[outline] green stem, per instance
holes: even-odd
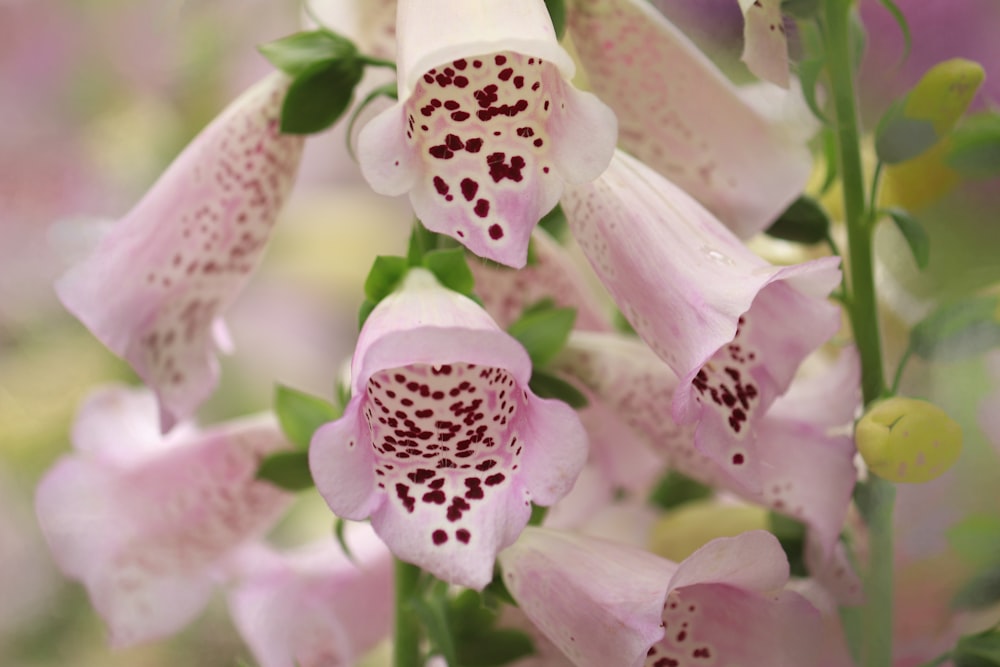
[[[395,565],[395,631],[392,667],[421,667],[420,641],[421,637],[419,621],[413,609],[412,601],[419,593],[419,588],[421,572],[420,568],[396,558]]]
[[[885,391],[885,383],[874,278],[872,239],[873,216],[867,205],[860,149],[860,137],[849,29],[852,0],[826,0],[824,10],[829,79],[835,114],[835,130],[843,191],[845,219],[848,237],[849,267],[846,279],[849,297],[846,303],[862,365],[862,393],[866,405],[881,397]],[[861,663],[863,667],[890,667],[892,661],[893,609],[893,531],[892,518],[895,487],[874,475],[856,490],[856,497],[867,522],[870,537],[869,558],[863,577],[866,601],[863,616]]]

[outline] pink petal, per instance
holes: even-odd
[[[741,58],[752,72],[760,78],[785,88],[789,87],[790,78],[789,73],[788,48],[780,0],[740,0],[740,5],[744,15],[744,49]]]
[[[211,592],[217,565],[233,548],[267,530],[285,508],[291,496],[254,478],[261,456],[288,445],[275,424],[258,420],[228,424],[187,438],[142,459],[113,460],[86,451],[63,458],[44,478],[37,489],[37,516],[58,564],[68,576],[80,580],[87,588],[94,605],[110,627],[113,644],[123,646],[162,637],[178,630],[201,610]],[[148,411],[147,421],[155,424],[156,410]]]
[[[416,563],[446,581],[480,589],[490,581],[496,552],[513,541],[529,519],[531,500],[548,505],[567,493],[586,458],[586,436],[573,411],[561,403],[539,399],[527,387],[531,364],[523,347],[502,331],[472,300],[441,287],[427,271],[412,268],[400,290],[386,298],[370,315],[361,333],[351,368],[355,395],[341,419],[320,429],[313,440],[310,457],[316,485],[335,513],[357,519],[371,515],[372,525],[398,557]]]
[[[720,584],[757,592],[765,592],[782,587],[789,577],[789,565],[777,538],[765,531],[755,529],[736,537],[717,538],[700,548],[682,562],[670,581],[670,590],[705,583]]]
[[[839,280],[838,258],[825,258],[792,267],[771,266],[749,251],[710,214],[673,185],[635,160],[619,152],[608,171],[595,183],[569,189],[564,204],[572,231],[594,268],[636,331],[682,380],[674,399],[673,414],[679,423],[697,423],[696,441],[700,450],[753,485],[759,483],[759,466],[747,456],[753,449],[755,423],[778,395],[784,392],[803,358],[839,329],[839,310],[824,298]]]
[[[610,542],[537,528],[527,528],[514,545],[501,552],[500,559],[506,585],[521,609],[548,638],[579,667],[616,665],[643,666],[647,649],[662,637],[661,619],[666,593],[666,584],[675,568],[673,564],[643,551]]]
[[[475,278],[476,292],[487,311],[501,327],[507,327],[521,316],[524,309],[546,298],[552,299],[557,307],[575,307],[577,312],[574,328],[578,330],[608,331],[612,329],[607,313],[608,309],[597,297],[581,269],[564,249],[542,229],[537,228],[532,236],[535,262],[519,270],[493,266],[484,262],[471,262],[470,267]]]
[[[804,142],[792,138],[782,128],[767,121],[741,99],[737,90],[697,48],[659,13],[643,0],[582,0],[570,14],[570,29],[593,90],[612,107],[619,119],[622,146],[696,198],[743,239],[763,230],[802,192],[811,171],[812,159]]]
[[[218,374],[213,328],[219,316],[235,298],[258,263],[278,211],[293,182],[302,146],[302,138],[278,134],[278,117],[287,79],[276,74],[258,84],[233,104],[197,137],[131,212],[121,219],[86,260],[72,268],[56,285],[61,301],[110,349],[127,360],[148,385],[155,389],[161,406],[161,427],[167,431],[177,420],[190,416],[215,387]]]
[[[302,547],[286,554],[270,554],[244,566],[240,583],[229,595],[229,607],[236,627],[251,648],[255,659],[261,667],[323,667],[355,664],[361,656],[389,634],[393,611],[392,556],[367,524],[350,524],[345,534],[353,561],[331,540]]]

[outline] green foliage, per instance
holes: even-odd
[[[342,60],[358,59],[359,55],[357,48],[350,40],[329,30],[318,30],[298,33],[258,46],[258,50],[266,57],[271,64],[292,78],[297,78],[318,64]]]
[[[324,399],[301,392],[279,384],[275,387],[274,408],[281,427],[285,435],[293,444],[302,449],[307,449],[314,431],[325,423],[338,419],[343,411]]]
[[[952,654],[955,667],[1000,667],[1000,632],[996,626],[983,632],[962,637],[958,642]]]
[[[422,266],[424,255],[438,247],[438,239],[439,235],[429,230],[417,219],[413,224],[407,250],[407,261],[410,267]]]
[[[424,267],[430,271],[443,286],[466,296],[472,296],[474,288],[474,278],[468,266],[465,255],[465,251],[461,248],[431,250],[424,255],[422,261]]]
[[[988,178],[1000,175],[1000,113],[991,111],[967,117],[951,134],[951,147],[946,159],[949,165],[968,177],[975,178]]]
[[[549,307],[544,309],[530,308],[520,318],[508,327],[508,332],[524,346],[535,367],[543,366],[562,350],[575,323],[576,312],[574,308],[561,308]]]
[[[448,663],[454,667],[499,667],[534,653],[534,646],[529,636],[522,631],[495,627],[500,612],[495,605],[488,605],[488,596],[471,590],[465,590],[447,602],[444,612],[450,628],[454,649],[455,663]]]
[[[360,115],[364,110],[367,107],[379,97],[387,97],[394,100],[398,100],[397,82],[391,82],[378,87],[370,91],[360,103],[355,108],[348,122],[346,133],[345,132],[348,151],[352,158],[356,158],[353,145],[351,141],[354,134],[354,127]]]
[[[904,39],[904,51],[900,63],[905,62],[911,52],[912,46],[912,38],[908,23],[904,14],[893,0],[879,0],[880,4],[888,10],[893,17],[899,27]]]
[[[298,491],[310,488],[314,485],[309,467],[307,451],[299,450],[279,452],[264,458],[259,467],[256,475],[257,479],[267,481],[283,489],[290,491]]]
[[[781,13],[800,19],[810,19],[817,15],[821,6],[819,0],[782,0],[781,9]]]
[[[768,515],[769,531],[777,537],[789,561],[791,576],[804,577],[809,575],[805,562],[806,528],[802,522],[772,511]]]
[[[709,497],[713,494],[711,488],[693,479],[675,471],[669,471],[658,481],[648,498],[648,502],[652,505],[667,510],[672,509],[689,502]]]
[[[825,211],[814,199],[803,195],[793,202],[766,231],[769,236],[802,244],[813,244],[823,242],[829,235],[830,221]]]
[[[543,229],[556,240],[562,240],[566,238],[568,231],[568,222],[561,205],[557,204],[554,208],[541,218],[538,224]]]
[[[565,0],[545,0],[545,4],[550,15],[557,38],[561,39],[565,33],[567,13]]]
[[[959,609],[982,609],[995,605],[1000,599],[1000,562],[996,565],[985,569],[975,575],[959,589],[952,601],[952,606]]]
[[[1000,305],[1000,296],[978,296],[944,304],[915,326],[910,333],[910,349],[921,358],[942,361],[956,361],[980,355],[1000,344],[1000,322],[998,316]]]
[[[930,239],[922,224],[906,210],[898,207],[891,207],[882,211],[889,216],[903,236],[909,247],[919,269],[927,268],[930,257]]]
[[[554,375],[535,368],[529,383],[529,388],[538,396],[542,398],[550,398],[563,401],[575,409],[582,409],[588,405],[588,401],[585,395],[568,382]]]
[[[364,284],[364,290],[366,298],[376,304],[394,291],[404,278],[408,271],[409,267],[406,259],[398,256],[377,256]]]

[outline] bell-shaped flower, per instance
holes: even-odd
[[[408,194],[417,216],[432,231],[452,236],[476,254],[519,269],[526,263],[529,237],[539,219],[558,202],[565,182],[580,183],[593,179],[606,168],[616,143],[617,124],[613,113],[593,95],[576,90],[569,82],[574,72],[573,59],[559,46],[544,0],[480,0],[471,3],[448,0],[400,0],[398,8],[398,103],[371,120],[359,134],[357,154],[363,174],[377,192],[389,195]]]
[[[331,538],[280,554],[267,548],[249,549],[238,560],[239,583],[228,595],[230,612],[237,629],[252,650],[256,662],[262,667],[328,667],[356,665],[363,654],[389,635],[394,608],[393,587],[393,564],[390,552],[367,524],[350,524],[345,531],[345,541],[350,551],[349,556]]]
[[[676,375],[638,340],[617,335],[574,332],[556,362],[556,368],[581,382],[589,390],[593,405],[615,416],[619,427],[615,439],[600,437],[600,431],[589,431],[596,462],[613,459],[645,461],[652,454],[662,457],[661,466],[651,471],[640,466],[632,466],[633,476],[644,480],[671,468],[706,484],[800,520],[809,527],[818,567],[829,559],[847,512],[857,474],[852,461],[855,451],[846,430],[859,404],[860,369],[854,349],[846,350],[827,371],[807,380],[797,380],[759,424],[757,445],[745,455],[756,460],[760,474],[758,486],[749,484],[742,475],[733,475],[731,461],[720,462],[697,450],[693,425],[681,426],[671,419],[668,409],[679,387]],[[617,460],[609,470],[620,475],[626,468]],[[838,426],[845,431],[839,434],[829,432]]]
[[[225,577],[225,561],[239,545],[257,538],[277,520],[293,496],[255,478],[261,457],[288,446],[278,427],[271,418],[234,422],[203,431],[181,426],[164,439],[158,432],[156,399],[146,391],[112,388],[95,393],[82,407],[72,433],[76,452],[61,459],[43,478],[36,492],[37,517],[58,566],[67,576],[84,584],[94,606],[108,625],[113,646],[120,647],[170,635],[192,620],[206,605],[216,583]]]
[[[609,316],[610,303],[605,294],[603,303],[585,276],[578,261],[543,229],[537,228],[532,236],[533,262],[517,271],[483,262],[471,262],[470,267],[475,278],[476,292],[486,310],[501,327],[507,327],[521,317],[525,309],[545,299],[551,299],[556,307],[572,307],[576,309],[575,330],[609,331],[613,329]]]
[[[760,114],[696,46],[646,0],[579,0],[571,4],[569,27],[592,89],[613,108],[620,122],[620,145],[686,191],[716,215],[741,238],[747,238],[767,227],[803,191],[812,169],[812,156],[803,139]]]
[[[530,527],[515,544],[499,554],[506,585],[522,611],[579,667],[603,667],[607,665],[693,667],[703,664],[764,665],[771,667],[804,667],[814,664],[813,651],[822,631],[819,613],[800,594],[782,590],[789,577],[788,562],[776,538],[765,531],[752,531],[736,537],[715,539],[678,564],[623,544]]]
[[[828,257],[793,266],[772,266],[754,254],[706,210],[677,187],[635,159],[618,152],[609,169],[594,183],[568,188],[563,203],[574,236],[623,313],[639,335],[675,372],[681,381],[673,399],[673,416],[678,424],[696,423],[695,440],[697,448],[752,486],[759,485],[759,463],[752,454],[757,423],[776,397],[785,392],[802,360],[839,329],[841,312],[825,296],[840,282],[839,258]]]
[[[317,487],[336,515],[357,520],[367,518],[395,555],[453,583],[480,589],[490,581],[496,552],[513,542],[527,523],[533,502],[548,506],[567,494],[587,457],[587,437],[574,411],[562,402],[537,398],[527,386],[533,369],[525,349],[504,331],[472,300],[442,287],[428,270],[411,268],[400,289],[379,303],[363,326],[352,362],[352,397],[341,419],[323,426],[313,437],[309,460]]]
[[[219,371],[215,349],[227,350],[229,343],[220,315],[235,298],[259,262],[278,212],[293,183],[303,144],[302,138],[279,133],[280,106],[289,80],[276,73],[251,88],[212,122],[179,156],[142,200],[102,238],[92,253],[60,278],[56,286],[61,302],[113,352],[127,360],[160,400],[161,426],[166,432],[177,420],[187,418],[215,389]]]

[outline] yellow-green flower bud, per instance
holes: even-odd
[[[725,505],[709,499],[689,502],[669,512],[654,525],[651,531],[649,547],[652,552],[679,563],[710,540],[720,537],[733,537],[750,530],[768,529],[768,510],[762,507],[745,505]]]
[[[904,116],[913,119],[925,120],[933,124],[936,135],[941,138],[952,129],[971,103],[985,76],[984,68],[976,62],[959,58],[955,58],[938,64],[928,70],[907,96],[903,111]]]
[[[960,426],[938,407],[926,401],[902,397],[893,397],[873,404],[856,426],[855,434],[857,447],[870,471],[890,481],[906,483],[923,483],[938,477],[955,463],[961,451],[962,435]]]

